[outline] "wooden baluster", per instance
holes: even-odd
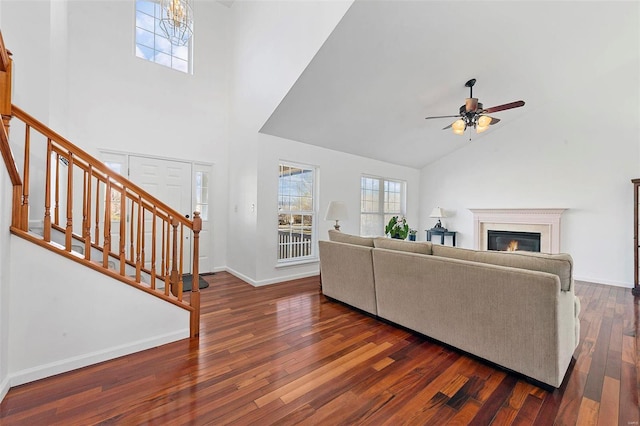
[[[120,196],[120,227],[119,248],[120,270],[120,275],[125,276],[126,260],[126,255],[125,251],[126,245],[126,192],[123,186]]]
[[[100,181],[97,177],[96,180],[96,194],[95,209],[96,209],[94,238],[95,242],[95,243],[98,247],[100,244],[99,220],[100,204],[100,190],[99,192],[100,186]]]
[[[25,231],[29,229],[29,185],[30,163],[30,133],[31,127],[26,123],[25,130],[25,140],[24,157],[23,180],[23,189],[21,213],[21,229],[25,230]]]
[[[83,181],[82,204],[82,217],[81,230],[81,234],[86,243],[85,232],[88,220],[87,215],[87,185],[88,185],[87,181],[88,171],[83,169]]]
[[[179,280],[178,275],[178,232],[177,228],[179,223],[176,218],[170,218],[171,222],[171,225],[173,229],[172,248],[171,256],[172,260],[170,282],[171,288],[171,292],[174,296],[178,296],[179,292],[178,283]]]
[[[104,223],[104,232],[103,255],[103,267],[108,268],[111,240],[111,235],[110,237],[111,229],[111,182],[108,176],[106,181],[105,196]]]
[[[141,278],[141,243],[142,221],[141,223],[142,215],[142,201],[141,196],[138,196],[138,212],[137,221],[136,244],[136,282],[140,282]],[[130,221],[133,223],[133,220]],[[132,204],[133,206],[133,199]]]
[[[134,207],[133,197],[131,201],[131,205],[130,226],[130,238],[129,257],[129,261],[132,262],[134,261],[134,219],[133,221],[134,215]]]
[[[91,252],[92,248],[91,241],[91,220],[92,192],[92,188],[91,181],[93,173],[92,165],[89,164],[87,177],[86,188],[86,210],[87,218],[84,225],[83,234],[85,241],[85,260],[91,260]]]
[[[193,256],[192,279],[192,287],[190,301],[190,305],[194,308],[191,314],[191,326],[190,324],[191,337],[195,337],[199,336],[200,310],[199,274],[199,234],[202,228],[202,220],[200,217],[200,212],[194,212],[193,227]]]
[[[140,256],[141,260],[141,268],[144,269],[146,265],[146,255],[145,251],[146,237],[146,213],[147,209],[144,207],[142,207],[141,232],[141,252]],[[140,204],[142,204],[142,199],[140,196]]]
[[[163,230],[163,248],[166,254],[165,257],[165,263],[163,267],[164,268],[165,284],[165,295],[169,296],[170,284],[169,265],[170,247],[169,249],[171,236],[170,229],[170,217],[166,222],[166,239]]]
[[[178,300],[182,302],[183,286],[183,265],[184,243],[184,224],[180,224],[180,237],[179,260],[179,271],[177,275],[178,279],[178,288],[177,292]]]
[[[59,221],[59,197],[60,193],[59,188],[60,174],[59,169],[60,171],[60,154],[56,152],[56,165],[55,182],[55,186],[54,219],[54,223],[59,226],[60,222]]]
[[[67,219],[65,233],[65,250],[69,252],[71,251],[72,242],[73,224],[73,176],[74,158],[72,153],[69,153],[68,163],[67,184]]]
[[[45,242],[50,242],[51,238],[51,213],[50,209],[51,205],[51,168],[52,146],[52,142],[50,138],[47,141],[46,168],[45,173],[45,203],[44,226],[44,232],[43,237]]]
[[[154,289],[156,288],[156,247],[157,243],[156,238],[156,232],[157,210],[155,205],[152,212],[152,235],[151,248],[152,252],[151,257],[151,288]]]

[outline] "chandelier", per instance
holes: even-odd
[[[191,0],[161,0],[161,15],[159,25],[164,34],[173,45],[180,46],[187,45],[193,33],[193,16],[191,4]]]

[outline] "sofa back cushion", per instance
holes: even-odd
[[[432,242],[415,242],[383,237],[376,237],[374,240],[374,248],[380,248],[408,252],[428,255],[432,254]]]
[[[374,247],[373,237],[364,237],[342,233],[342,232],[334,230],[329,230],[329,240],[334,242],[338,242],[369,247]]]
[[[567,291],[571,290],[573,261],[569,254],[549,254],[521,251],[514,252],[498,251],[482,251],[472,250],[440,245],[435,244],[432,248],[433,255],[438,256],[498,265],[517,268],[550,273],[557,275],[560,279],[562,291]]]

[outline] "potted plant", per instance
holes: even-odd
[[[416,238],[417,230],[413,229],[410,229],[409,232],[409,240],[412,241],[416,241]]]
[[[388,223],[385,228],[385,234],[389,235],[392,238],[404,240],[409,233],[409,227],[404,216],[399,221],[398,216],[393,216]]]

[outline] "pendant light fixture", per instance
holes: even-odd
[[[159,24],[162,31],[172,44],[176,46],[184,46],[188,44],[193,34],[193,16],[191,0],[161,0],[161,16]]]

